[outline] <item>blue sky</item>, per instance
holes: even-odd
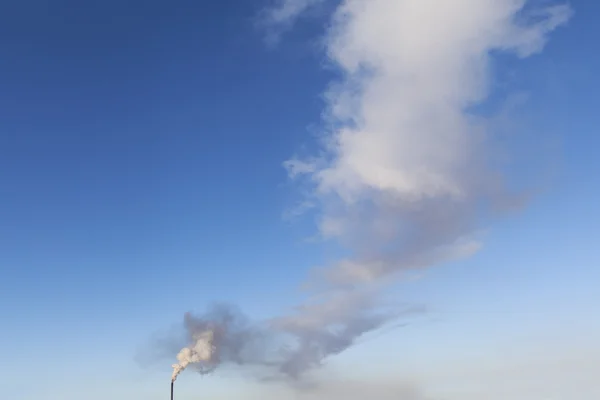
[[[142,368],[134,357],[155,333],[170,328],[189,310],[200,310],[216,299],[238,304],[257,320],[281,314],[304,299],[299,287],[311,268],[338,256],[336,244],[306,241],[317,229],[312,213],[291,222],[282,217],[306,188],[288,179],[283,163],[295,154],[315,153],[314,133],[322,125],[323,93],[335,75],[318,42],[333,5],[315,9],[282,36],[278,46],[266,44],[264,30],[256,25],[257,14],[269,5],[264,1],[117,1],[91,2],[27,0],[0,6],[0,322],[1,386],[12,399],[160,399],[164,395],[171,366]],[[507,146],[514,161],[507,174],[517,182],[535,183],[535,195],[526,208],[485,225],[484,247],[473,257],[431,269],[423,278],[398,286],[398,295],[407,301],[428,304],[432,311],[408,328],[373,339],[331,361],[328,372],[339,378],[373,382],[391,377],[410,382],[437,399],[501,398],[588,400],[598,395],[592,377],[600,364],[597,312],[600,253],[596,244],[600,191],[596,176],[600,163],[594,156],[600,142],[597,135],[600,56],[594,48],[600,4],[590,0],[572,0],[575,13],[568,25],[550,33],[544,52],[522,60],[506,56],[493,65],[492,99],[505,106],[510,99],[526,99],[503,113],[500,129],[508,132]],[[234,398],[244,391],[249,396],[281,396],[288,389],[260,387],[231,373],[202,378],[188,371],[179,381],[181,398]],[[543,356],[562,361],[553,371],[537,367],[551,364]],[[525,376],[522,387],[510,373],[538,371]],[[549,379],[557,386],[541,388]],[[577,371],[575,378],[562,372]]]

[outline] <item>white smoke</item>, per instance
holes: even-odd
[[[189,363],[206,362],[213,367],[220,362],[274,366],[280,374],[296,378],[309,369],[318,366],[328,357],[348,349],[364,334],[379,329],[392,319],[414,312],[411,308],[382,308],[380,289],[404,271],[431,266],[448,260],[469,256],[481,247],[475,234],[482,221],[511,196],[503,180],[507,178],[488,161],[488,135],[485,120],[471,111],[474,107],[483,104],[489,95],[493,53],[504,52],[526,58],[543,50],[549,32],[568,21],[572,11],[565,5],[526,8],[527,0],[341,0],[333,15],[324,42],[328,61],[339,70],[341,79],[331,84],[325,95],[324,129],[319,154],[309,159],[292,159],[285,163],[292,178],[305,178],[311,193],[305,204],[315,204],[319,215],[318,230],[323,237],[336,240],[348,250],[347,257],[321,270],[317,281],[327,289],[289,315],[268,322],[266,330],[286,335],[286,345],[275,361],[259,350],[248,352],[248,340],[257,336],[241,329],[235,337],[226,329],[216,344],[211,337],[203,337],[181,352],[174,370],[174,379]],[[281,0],[266,15],[275,30],[292,26],[295,19],[310,7],[328,0]],[[207,319],[186,319],[188,332],[203,332]],[[228,314],[220,311],[221,327],[228,328],[233,320],[221,317]],[[223,354],[213,360],[215,352]]]
[[[189,347],[185,347],[178,353],[177,357],[178,363],[172,365],[173,369],[172,378],[173,383],[177,379],[178,375],[191,364],[211,363],[215,351],[215,347],[213,344],[214,333],[211,329],[205,331],[192,334],[192,343]]]

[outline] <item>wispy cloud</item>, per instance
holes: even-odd
[[[309,9],[321,3],[323,3],[327,0],[276,0],[271,8],[264,9],[259,20],[260,25],[266,28],[266,40],[267,44],[272,45],[279,43],[283,34],[291,29],[298,18]]]
[[[325,0],[298,0],[294,1],[288,0],[279,0],[273,7],[266,10],[265,16],[270,24],[275,25],[284,25],[290,27],[295,22],[296,18],[312,6],[322,2]]]

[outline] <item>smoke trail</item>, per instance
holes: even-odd
[[[246,368],[254,377],[263,380],[297,379],[306,371],[319,365],[326,356],[340,352],[352,344],[353,340],[359,333],[373,329],[393,317],[392,312],[386,313],[358,313],[350,318],[335,320],[324,314],[330,321],[324,325],[318,321],[312,326],[295,318],[287,319],[280,318],[264,321],[252,322],[235,307],[223,304],[211,306],[204,314],[198,315],[186,313],[184,317],[184,327],[188,343],[177,355],[178,363],[173,365],[173,382],[188,366],[203,375],[213,372],[220,365],[233,365]],[[408,317],[423,311],[415,307],[394,307],[393,314],[397,317]]]
[[[322,237],[336,240],[347,249],[348,257],[318,271],[315,281],[322,291],[292,313],[260,324],[267,342],[256,347],[257,335],[251,330],[231,330],[232,321],[224,310],[208,319],[185,319],[194,347],[184,351],[175,372],[196,361],[208,371],[223,362],[268,366],[285,376],[296,377],[352,346],[361,336],[413,311],[382,304],[381,294],[385,287],[404,271],[421,268],[473,254],[481,246],[475,234],[482,221],[510,196],[502,175],[488,160],[487,134],[483,119],[472,112],[473,107],[484,103],[489,94],[492,52],[511,52],[522,58],[542,51],[549,32],[567,22],[571,14],[570,8],[564,5],[525,9],[526,0],[343,0],[337,6],[324,41],[328,61],[339,70],[341,79],[331,84],[325,95],[326,107],[320,154],[309,159],[292,159],[285,163],[292,178],[303,178],[311,193],[306,204],[315,204],[319,217],[318,230]],[[296,17],[312,5],[326,0],[283,0],[269,13],[273,27],[291,26]],[[206,330],[206,321],[216,321],[211,338],[192,336]]]

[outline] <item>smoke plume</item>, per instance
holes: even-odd
[[[357,338],[363,333],[375,329],[395,317],[408,317],[423,311],[417,307],[394,307],[393,311],[383,312],[368,308],[363,313],[356,311],[357,303],[348,306],[355,315],[335,318],[326,311],[320,318],[312,321],[303,321],[296,316],[253,322],[234,306],[223,304],[215,304],[204,313],[199,315],[185,313],[184,324],[187,345],[181,349],[177,356],[178,363],[173,365],[172,381],[175,381],[181,372],[189,367],[201,374],[209,374],[222,364],[243,367],[256,378],[265,381],[298,379],[305,372],[320,365],[327,356],[339,353],[355,343]],[[340,312],[338,304],[332,307],[336,314]],[[317,317],[317,313],[308,311]]]
[[[198,365],[201,371],[210,371],[211,368],[207,369],[203,367],[206,365],[214,365],[214,361],[213,359],[216,348],[213,343],[214,337],[214,333],[211,329],[207,327],[206,330],[195,332],[192,336],[192,346],[183,348],[178,354],[177,357],[178,363],[172,365],[173,369],[172,380],[174,382],[180,373],[191,364],[195,364]]]
[[[204,315],[194,315],[188,312],[184,316],[184,326],[188,345],[181,350],[177,357],[178,363],[173,365],[173,371],[172,380],[174,381],[180,373],[190,365],[198,372],[202,374],[208,374],[223,363],[242,365],[267,366],[271,356],[267,351],[269,345],[274,344],[272,335],[265,327],[258,324],[251,325],[246,317],[235,307],[221,304],[211,306]]]
[[[225,309],[208,319],[185,316],[191,347],[181,351],[175,375],[192,362],[202,366],[201,372],[209,371],[222,362],[258,365],[276,370],[280,374],[294,378],[352,346],[360,337],[414,311],[381,302],[386,286],[404,272],[471,255],[481,247],[475,232],[512,196],[504,175],[489,160],[489,134],[484,117],[472,111],[488,99],[492,79],[490,66],[494,53],[505,52],[524,58],[542,51],[549,32],[566,23],[572,13],[566,4],[537,7],[520,0],[345,0],[338,3],[323,41],[328,63],[338,70],[340,78],[331,84],[324,95],[326,102],[319,152],[308,159],[293,158],[285,163],[291,177],[309,188],[309,197],[303,204],[312,204],[318,217],[318,230],[322,238],[335,240],[345,248],[347,256],[334,264],[318,269],[312,282],[320,291],[290,314],[260,324],[259,328],[232,329],[236,322]],[[283,0],[267,14],[274,29],[291,26],[300,13],[323,0]]]

